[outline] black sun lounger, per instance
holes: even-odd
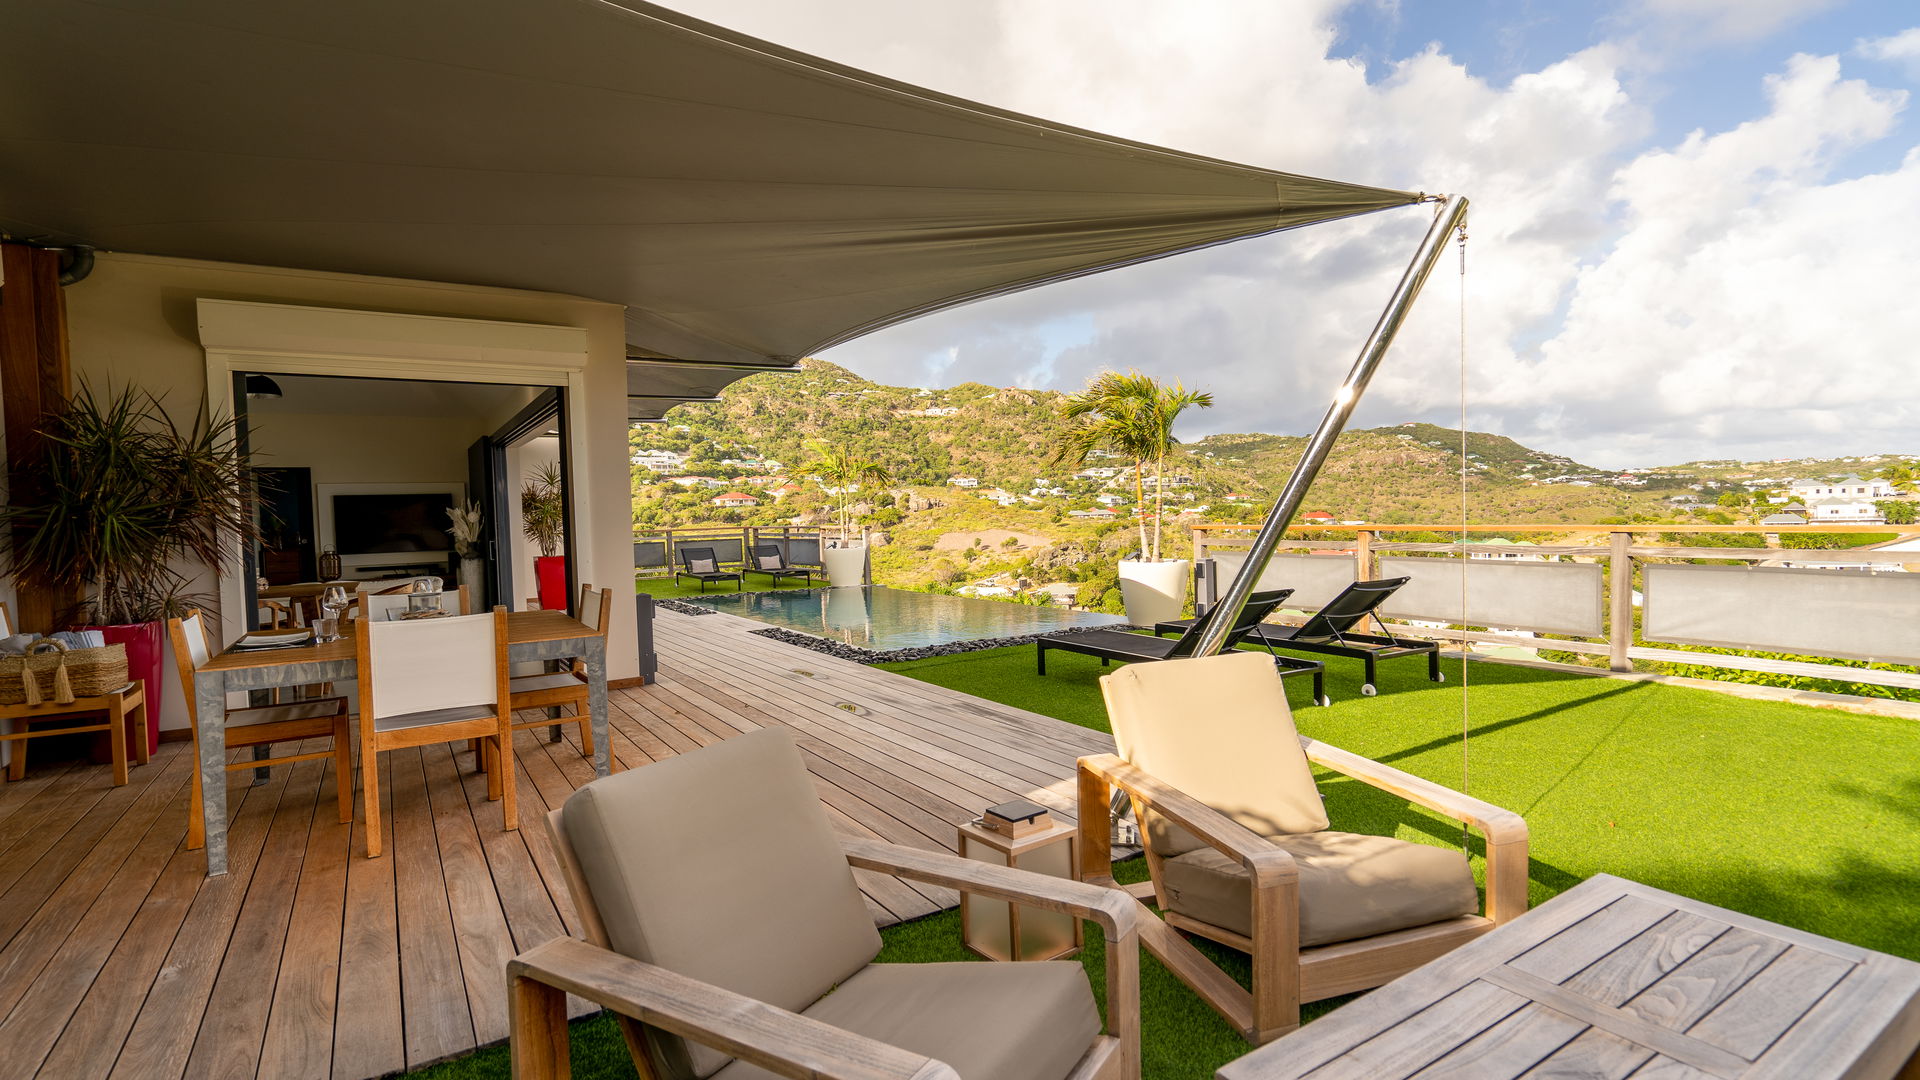
[[[777,589],[782,577],[800,576],[807,585],[811,586],[811,569],[789,565],[777,544],[757,544],[752,547],[750,564],[745,567],[746,572],[765,574],[772,578],[773,584]]]
[[[1248,638],[1273,647],[1362,660],[1364,665],[1363,695],[1374,696],[1377,691],[1376,668],[1378,661],[1412,655],[1426,655],[1430,681],[1443,682],[1445,678],[1439,667],[1439,642],[1399,638],[1384,634],[1370,634],[1355,632],[1370,616],[1379,624],[1378,608],[1410,578],[1403,577],[1352,583],[1301,626],[1260,625],[1252,630]],[[1162,621],[1154,627],[1155,634],[1186,630],[1195,620]]]
[[[736,592],[744,587],[744,572],[737,570],[725,570],[720,567],[713,547],[686,547],[677,549],[683,565],[675,574],[676,583],[681,577],[693,577],[701,582],[700,592],[704,593],[709,582],[736,581]]]
[[[1199,624],[1210,614],[1198,620],[1185,620],[1186,632],[1179,638],[1148,637],[1127,631],[1100,629],[1050,634],[1036,638],[1038,674],[1046,675],[1046,651],[1056,649],[1099,657],[1104,667],[1112,661],[1143,662],[1190,657],[1199,643],[1202,628]],[[1252,594],[1225,642],[1227,648],[1237,647],[1242,641],[1253,640],[1249,634],[1290,595],[1293,590],[1278,590]],[[1324,664],[1318,662],[1283,656],[1275,653],[1273,657],[1282,677],[1311,674],[1313,681],[1313,698],[1316,704],[1330,704],[1323,687]]]

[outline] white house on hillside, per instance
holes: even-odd
[[[1854,523],[1884,523],[1885,518],[1873,501],[1864,497],[1813,498],[1807,501],[1809,522]]]
[[[634,453],[631,458],[632,464],[637,467],[644,468],[656,473],[675,471],[683,467],[685,462],[685,456],[672,450],[654,449]]]
[[[1789,485],[1789,492],[1792,497],[1811,506],[1817,499],[1854,499],[1864,501],[1893,498],[1900,493],[1885,479],[1865,479],[1851,474],[1838,480],[1796,480]]]

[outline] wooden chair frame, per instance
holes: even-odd
[[[563,1080],[570,1075],[566,997],[570,993],[615,1012],[641,1080],[658,1080],[648,1042],[650,1027],[713,1048],[782,1076],[809,1080],[960,1080],[946,1064],[613,952],[560,819],[561,810],[548,813],[548,832],[587,940],[562,937],[518,955],[508,966],[512,1069],[517,1080]],[[1110,889],[860,837],[840,838],[850,866],[1090,919],[1101,926],[1106,940],[1106,1026],[1066,1080],[1138,1080],[1140,1073],[1139,924],[1153,921],[1132,898]]]
[[[1486,847],[1485,915],[1470,915],[1355,940],[1305,948],[1299,946],[1299,872],[1292,855],[1222,813],[1160,781],[1116,755],[1084,756],[1078,763],[1081,877],[1111,885],[1109,811],[1115,787],[1128,794],[1139,821],[1150,811],[1180,826],[1248,870],[1253,884],[1252,937],[1166,910],[1162,858],[1147,851],[1153,893],[1165,915],[1144,922],[1140,932],[1143,945],[1254,1045],[1264,1044],[1299,1027],[1300,1004],[1382,985],[1525,913],[1528,903],[1528,832],[1521,816],[1364,757],[1303,736],[1300,741],[1310,761],[1464,823],[1481,833]],[[1249,953],[1253,962],[1251,994],[1174,931],[1187,931]]]
[[[227,762],[226,771],[252,770],[334,757],[339,822],[353,821],[353,788],[352,731],[345,699],[341,697],[336,715],[225,727],[225,746],[230,749],[299,741],[317,737],[331,737],[333,746],[328,750]],[[198,733],[195,669],[185,636],[184,619],[202,614],[201,630],[210,658],[220,652],[203,613],[190,608],[184,617],[167,620],[168,632],[196,746]],[[187,848],[196,849],[204,845],[205,828],[200,769],[192,769]],[[229,719],[247,709],[229,709]]]
[[[579,730],[583,755],[591,759],[595,752],[589,712],[589,686],[583,661],[575,658],[569,671],[578,679],[578,685],[511,693],[511,709],[515,712],[525,709],[551,709],[556,711],[539,719],[512,722],[512,730],[516,731],[552,727],[554,740],[559,741],[562,725],[576,724]],[[597,628],[602,639],[608,634],[611,614],[612,590],[606,589],[600,592]],[[579,609],[583,614],[593,594],[593,586],[583,582]],[[574,712],[570,715],[559,715],[557,709],[572,704]]]
[[[367,858],[382,855],[378,755],[381,751],[471,739],[480,740],[479,765],[488,776],[488,799],[502,801],[505,830],[518,829],[514,758],[511,739],[511,705],[507,609],[502,605],[493,607],[496,690],[496,702],[492,716],[380,732],[373,717],[371,637],[364,597],[356,602],[355,648],[359,702],[359,732],[362,800],[365,818]],[[463,613],[467,597],[463,587],[461,595]]]

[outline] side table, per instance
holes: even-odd
[[[963,891],[960,895],[963,945],[977,954],[996,961],[1054,960],[1070,957],[1081,949],[1083,929],[1080,920],[1067,914],[1043,911],[994,899],[974,897]],[[1056,822],[1043,830],[1016,839],[988,829],[976,821],[958,826],[958,852],[966,858],[1075,880],[1077,828]]]

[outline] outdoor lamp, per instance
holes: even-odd
[[[1052,821],[1046,808],[1023,799],[986,809],[981,817],[959,826],[959,852],[965,858],[1074,880],[1077,828]],[[1082,945],[1083,928],[1078,917],[971,895],[962,890],[960,900],[963,945],[991,961],[1031,961],[1059,959],[1073,955]]]

